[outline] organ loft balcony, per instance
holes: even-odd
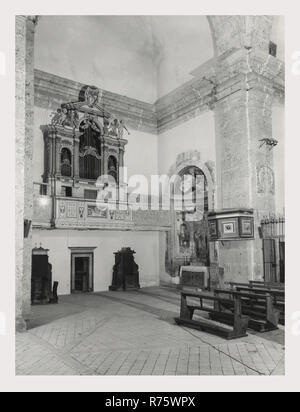
[[[170,210],[151,210],[151,200],[146,204],[140,205],[139,208],[126,200],[113,200],[107,199],[101,200],[97,199],[97,190],[86,183],[87,189],[83,189],[82,185],[79,187],[83,197],[74,197],[70,185],[68,191],[62,184],[60,193],[52,193],[53,188],[49,184],[41,183],[34,183],[34,213],[33,228],[55,230],[55,229],[98,230],[134,230],[169,231],[172,223],[172,216]]]

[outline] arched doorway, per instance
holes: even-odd
[[[202,170],[196,166],[189,166],[178,172],[181,179],[181,189],[183,197],[182,210],[176,210],[176,204],[174,210],[176,222],[175,231],[175,247],[176,259],[179,265],[186,264],[197,264],[203,266],[209,266],[209,261],[208,230],[206,216],[208,209],[208,189],[207,180]]]
[[[168,241],[169,273],[174,276],[179,275],[180,267],[189,265],[196,266],[203,266],[208,267],[210,264],[210,259],[208,235],[207,213],[209,209],[209,202],[208,181],[206,175],[200,167],[193,165],[185,166],[178,172],[172,200],[172,207],[173,223],[171,233],[168,235],[172,237]]]

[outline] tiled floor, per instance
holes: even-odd
[[[251,334],[246,338],[230,341],[202,332],[177,326],[173,318],[178,315],[180,300],[177,290],[162,288],[145,288],[138,292],[109,292],[96,294],[76,295],[61,297],[59,305],[33,306],[32,328],[29,332],[16,335],[16,375],[276,375],[284,375],[284,332],[282,328],[277,331],[264,334]]]

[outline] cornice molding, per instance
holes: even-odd
[[[157,123],[153,105],[123,96],[104,90],[102,90],[102,97],[101,102],[108,111],[118,118],[124,119],[126,124],[133,129],[155,134],[157,133]],[[67,79],[36,69],[35,72],[35,106],[42,107],[56,111],[60,105],[67,102],[78,101],[78,97],[80,92],[85,85],[81,83]]]
[[[199,79],[195,78],[175,90],[174,91],[158,100],[154,105],[157,118],[158,133],[160,134],[167,130],[176,126],[192,118],[196,117],[203,112],[212,110],[212,104],[214,103],[215,85],[210,81],[205,78]]]
[[[118,118],[123,118],[130,128],[153,134],[160,134],[201,114],[214,109],[216,103],[230,95],[246,88],[264,92],[272,95],[273,101],[284,105],[285,79],[284,63],[260,50],[245,49],[235,49],[225,53],[218,58],[212,59],[191,73],[194,78],[152,104],[147,103],[103,90],[102,97],[102,103],[106,109]],[[54,110],[67,101],[77,101],[80,90],[86,85],[35,69],[35,105]]]
[[[214,58],[192,72],[195,77],[166,96],[163,97],[155,103],[155,111],[157,116],[158,128],[158,133],[161,133],[202,113],[209,110],[213,110],[217,102],[236,92],[247,88],[255,90],[260,90],[273,96],[273,101],[284,105],[285,85],[285,78],[284,63],[278,59],[259,50],[253,49],[234,49],[217,58]]]

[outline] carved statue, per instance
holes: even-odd
[[[57,109],[57,113],[53,113],[52,121],[51,119],[51,125],[54,126],[63,126],[63,127],[67,126],[71,127],[75,129],[79,127],[79,115],[77,110],[69,110],[65,107],[64,107]]]
[[[109,135],[109,131],[110,131],[111,124],[109,119],[104,118],[103,125],[104,123],[104,135]]]
[[[118,135],[119,139],[122,139],[124,135],[124,131],[126,131],[129,136],[130,134],[130,133],[127,128],[126,125],[125,125],[123,120],[120,120],[118,132]]]
[[[85,92],[85,102],[89,107],[93,107],[98,104],[99,98],[100,90],[96,88],[87,87],[87,88]]]
[[[180,227],[179,236],[179,243],[180,247],[185,248],[189,248],[190,246],[190,233],[188,227],[185,223],[182,223]]]
[[[77,110],[74,110],[70,111],[70,120],[71,126],[74,128],[72,129],[77,129],[79,126],[79,115]]]
[[[206,240],[205,233],[200,229],[202,228],[198,228],[198,229],[194,234],[194,238],[196,251],[196,255],[198,259],[200,259],[203,252],[203,250],[205,254],[206,248]]]
[[[68,110],[65,108],[59,108],[58,110],[57,108],[57,113],[55,113],[51,121],[51,125],[54,126],[64,126],[67,118]]]
[[[109,134],[112,136],[117,137],[119,136],[119,126],[120,124],[118,119],[114,119],[113,123],[111,125],[109,130]]]
[[[103,132],[102,127],[97,120],[96,116],[88,114],[85,114],[84,118],[80,125],[81,129],[85,130],[89,128],[90,127],[95,131],[98,133],[100,133],[102,136]]]

